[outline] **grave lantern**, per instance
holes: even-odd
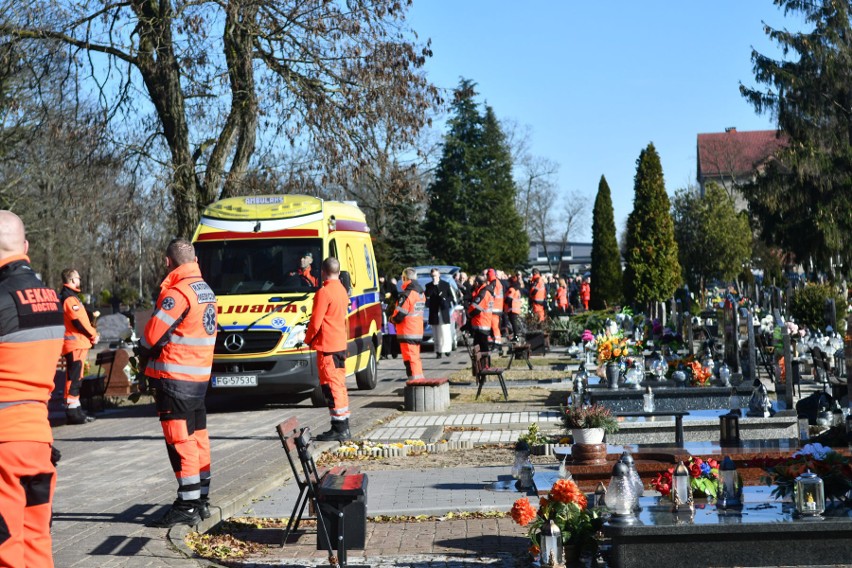
[[[727,414],[720,416],[720,445],[738,445],[740,442],[739,419],[739,414],[732,411]]]
[[[634,494],[634,510],[640,510],[639,501],[644,492],[644,485],[637,471],[634,458],[632,456],[628,451],[624,451],[619,460],[627,466],[629,471],[629,477],[633,486]]]
[[[824,486],[823,479],[808,470],[796,478],[795,483],[795,500],[796,512],[798,516],[809,517],[813,517],[821,515],[825,510]]]
[[[683,370],[679,369],[672,372],[672,378],[676,385],[682,387],[686,385],[687,378],[686,374]]]
[[[727,455],[719,466],[720,480],[721,481],[719,495],[717,501],[717,507],[724,509],[737,508],[742,507],[742,487],[740,479],[733,460]]]
[[[633,524],[636,520],[634,513],[635,492],[633,484],[630,478],[628,466],[619,460],[613,467],[612,472],[612,476],[606,492],[605,502],[606,506],[611,512],[610,523],[615,524]]]
[[[735,414],[740,417],[741,413],[741,398],[736,387],[731,387],[731,391],[729,399],[730,414]]]
[[[643,395],[643,411],[651,413],[655,411],[654,394],[649,384],[646,389],[646,391]]]
[[[718,370],[718,375],[722,386],[726,387],[730,386],[731,371],[727,364],[723,362]]]
[[[637,389],[635,390],[641,389],[641,383],[644,378],[644,372],[640,371],[638,366],[635,364],[627,370],[625,377],[628,388]]]
[[[530,452],[530,448],[527,442],[523,441],[518,441],[515,446],[515,454],[512,469],[512,477],[519,480],[522,467],[529,460]]]
[[[693,512],[694,508],[693,496],[690,481],[690,474],[682,460],[675,469],[673,476],[671,495],[673,506],[672,511],[675,513],[686,511]]]
[[[518,482],[518,488],[522,490],[530,490],[534,485],[534,476],[535,470],[533,465],[528,456],[522,466],[520,472]]]
[[[554,521],[550,520],[542,526],[539,537],[540,551],[540,566],[550,568],[564,568],[562,535],[560,530]]]
[[[597,485],[594,493],[593,508],[606,507],[605,500],[607,490],[603,482],[599,482]]]
[[[655,352],[655,356],[651,360],[649,368],[651,372],[656,378],[659,382],[660,381],[664,380],[666,371],[667,369],[667,365],[665,361],[659,353]]]

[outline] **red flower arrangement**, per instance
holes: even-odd
[[[521,526],[526,526],[535,518],[537,513],[530,503],[528,499],[518,499],[513,505],[510,514],[514,521]]]
[[[699,361],[692,361],[686,364],[691,370],[692,375],[691,384],[694,386],[698,386],[703,387],[710,386],[710,382],[712,378],[712,373],[709,369],[705,369]]]
[[[699,457],[691,457],[687,466],[690,473],[690,484],[694,492],[699,492],[713,498],[718,494],[719,488],[719,463],[714,459],[710,458],[703,460]],[[671,491],[674,466],[659,474],[651,481],[651,485],[663,496],[668,496]]]
[[[513,520],[521,526],[528,527],[528,535],[532,544],[530,551],[535,555],[540,545],[539,540],[541,527],[552,519],[560,529],[564,544],[576,544],[582,547],[594,543],[593,535],[595,530],[593,522],[600,517],[598,511],[588,508],[587,497],[571,479],[559,479],[553,485],[547,496],[540,498],[538,511],[537,512],[526,497],[519,499],[513,504],[510,514]]]

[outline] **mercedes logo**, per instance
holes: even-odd
[[[224,340],[224,347],[230,352],[236,352],[240,351],[243,347],[245,342],[244,338],[238,334],[229,334]]]

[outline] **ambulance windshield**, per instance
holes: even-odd
[[[253,238],[217,241],[201,241],[194,244],[203,277],[217,295],[272,293],[302,293],[314,290],[321,283],[320,272],[322,261],[322,241],[318,239],[260,239]]]

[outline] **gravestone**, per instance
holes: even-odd
[[[836,309],[835,302],[834,298],[829,298],[825,300],[824,312],[824,316],[825,322],[826,327],[831,326],[832,331],[837,331]]]
[[[738,330],[739,326],[736,305],[728,298],[724,304],[722,315],[722,322],[724,353],[725,359],[732,373],[736,373],[740,372],[739,356],[738,349]]]
[[[780,310],[776,309],[774,313],[775,324],[781,328],[782,333],[784,368],[784,373],[786,377],[784,399],[786,403],[786,408],[791,410],[794,406],[793,399],[793,391],[795,384],[795,379],[792,368],[793,354],[791,338],[784,320],[781,316]]]
[[[756,350],[757,347],[754,332],[754,327],[753,316],[751,312],[748,308],[743,308],[743,316],[745,320],[747,335],[748,360],[750,377],[752,380],[758,377],[757,369]]]
[[[844,353],[846,362],[847,378],[847,392],[848,406],[852,409],[852,381],[848,380],[848,374],[852,368],[852,315],[847,317],[847,322],[844,340]]]

